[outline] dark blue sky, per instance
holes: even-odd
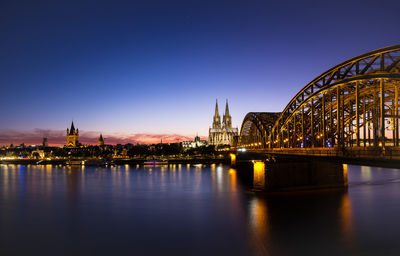
[[[23,130],[42,129],[61,130],[67,128],[72,118],[80,129],[118,135],[145,133],[156,134],[172,133],[193,135],[197,132],[205,136],[211,123],[216,97],[220,102],[220,110],[224,108],[225,98],[229,99],[234,126],[240,126],[244,115],[251,111],[281,111],[295,94],[309,81],[332,66],[363,52],[400,43],[400,1],[205,1],[37,1],[0,1],[0,117],[0,130]]]

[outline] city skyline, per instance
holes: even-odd
[[[0,146],[17,145],[21,144],[32,145],[40,145],[40,142],[45,138],[50,141],[50,146],[62,146],[66,145],[65,140],[65,131],[60,130],[40,129],[36,128],[31,131],[3,130],[0,134]],[[107,144],[126,144],[130,143],[135,144],[156,144],[161,142],[168,143],[175,143],[185,141],[192,141],[195,135],[186,135],[170,133],[160,134],[147,134],[143,133],[139,134],[129,133],[124,134],[112,135],[105,137]],[[96,145],[99,135],[103,135],[103,131],[90,131],[80,130],[80,143],[83,145]],[[221,114],[225,115],[227,110],[229,116],[228,103],[228,99],[226,99],[226,109]],[[195,137],[199,136],[203,140],[207,140],[208,136],[199,135],[197,131]],[[72,120],[71,130],[74,125],[74,121]],[[216,99],[217,105],[218,103],[218,99]],[[68,127],[66,130],[68,135]]]
[[[0,222],[0,255],[189,255],[193,256],[214,255],[246,256],[259,255],[398,255],[400,231],[398,198],[400,193],[400,69],[399,0],[281,0],[277,1],[261,0],[82,0],[0,0]]]
[[[126,144],[130,143],[133,144],[156,144],[161,142],[166,143],[174,143],[193,140],[197,133],[192,136],[179,134],[119,134],[115,135],[111,134],[109,135],[100,131],[90,131],[80,130],[80,142],[84,145],[96,145],[100,134],[102,134],[107,145]],[[48,139],[49,146],[62,146],[66,145],[66,139],[65,130],[34,129],[30,131],[22,131],[10,130],[0,133],[0,146],[7,146],[11,144],[15,146],[19,145],[23,143],[26,145],[41,145],[44,137]],[[203,140],[207,140],[209,136],[198,136]]]
[[[0,97],[0,135],[4,138],[17,138],[26,143],[34,136],[38,135],[36,144],[41,142],[42,137],[54,134],[62,134],[72,119],[78,123],[81,130],[87,132],[87,140],[91,141],[101,133],[115,141],[160,139],[169,136],[173,139],[190,138],[197,133],[204,139],[211,123],[215,99],[229,99],[234,128],[239,127],[246,113],[254,111],[280,112],[297,92],[318,75],[334,65],[364,52],[399,43],[400,37],[393,33],[397,28],[396,11],[400,4],[395,1],[383,1],[378,7],[374,1],[365,1],[362,6],[352,1],[339,1],[334,5],[321,2],[305,1],[282,1],[275,3],[256,1],[250,3],[237,1],[168,2],[152,1],[148,3],[132,3],[118,2],[111,4],[101,1],[77,4],[43,1],[39,3],[19,2],[4,2],[1,6],[3,21],[0,26],[4,38],[1,42],[0,79],[3,91]],[[373,11],[374,19],[365,19],[365,14]],[[0,139],[0,144],[7,144],[4,139]]]

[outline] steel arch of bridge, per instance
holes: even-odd
[[[267,144],[267,139],[274,124],[277,119],[279,118],[280,112],[249,112],[245,117],[241,127],[239,139],[239,145],[250,147],[259,148],[265,148]]]
[[[331,68],[314,79],[298,92],[280,114],[274,113],[248,113],[243,121],[237,146],[251,148],[307,148],[320,147],[324,148],[339,147],[374,147],[399,146],[399,111],[400,65],[400,44],[369,52],[350,59]],[[274,121],[271,114],[275,114]]]

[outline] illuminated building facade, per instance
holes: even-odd
[[[195,141],[182,141],[181,143],[182,147],[186,149],[191,148],[195,148],[208,145],[207,144],[207,141],[203,140],[201,140],[199,136],[196,136],[194,140]]]
[[[224,112],[222,123],[221,124],[221,119],[219,114],[218,103],[219,102],[216,102],[215,113],[213,119],[213,123],[211,128],[209,128],[209,144],[217,146],[220,145],[231,145],[231,144],[234,139],[234,137],[238,135],[238,128],[232,128],[232,119],[229,112],[228,99],[226,102],[225,114]]]
[[[72,121],[71,127],[69,130],[67,127],[67,133],[66,131],[67,137],[67,147],[78,147],[79,145],[79,129],[75,129],[74,124]]]

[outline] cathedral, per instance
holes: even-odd
[[[75,129],[74,124],[72,121],[71,128],[72,129],[68,129],[67,127],[67,147],[78,147],[79,145],[79,129]]]
[[[222,123],[221,124],[221,119],[219,114],[218,103],[219,102],[216,102],[215,113],[213,119],[213,123],[211,128],[209,128],[209,144],[217,146],[220,145],[230,145],[234,139],[235,136],[238,136],[238,128],[232,128],[232,122],[231,117],[229,113],[228,100],[226,102],[225,114],[224,112]]]

